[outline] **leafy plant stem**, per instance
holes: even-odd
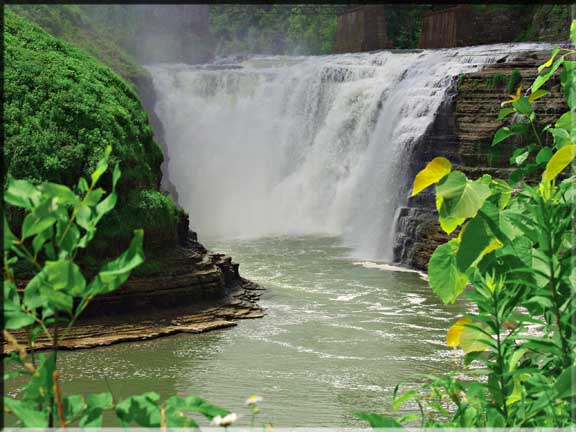
[[[554,262],[553,258],[554,254],[554,237],[546,202],[541,197],[540,202],[542,206],[542,211],[546,225],[546,233],[548,246],[547,250],[549,271],[549,281],[552,293],[556,323],[561,343],[563,355],[563,359],[562,363],[566,367],[570,365],[569,347],[565,337],[561,323],[560,302],[556,287],[556,277],[554,269]]]
[[[534,123],[530,118],[529,121],[534,135],[537,141],[540,148],[544,147],[543,146],[540,136],[537,131]]]
[[[499,305],[498,298],[499,290],[495,289],[492,296],[493,302],[493,312],[496,331],[497,357],[497,362],[498,366],[496,370],[498,373],[498,377],[500,384],[502,412],[507,426],[508,424],[508,412],[506,402],[505,390],[504,365],[501,335],[501,325],[498,313]]]

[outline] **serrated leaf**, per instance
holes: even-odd
[[[415,179],[411,196],[414,196],[424,189],[438,182],[448,174],[451,170],[451,163],[446,159],[442,157],[436,157],[426,165],[424,169],[418,173]]]
[[[48,425],[48,411],[38,410],[36,404],[33,402],[13,399],[8,397],[4,397],[4,407],[11,410],[15,416],[19,418],[22,422],[22,426],[29,428],[46,428]]]
[[[474,327],[481,325],[476,323],[473,327],[471,324],[465,324],[463,329],[460,335],[459,341],[463,351],[467,354],[471,352],[480,352],[485,351],[489,348],[489,344],[486,342],[491,342],[491,339],[485,334],[481,331]]]

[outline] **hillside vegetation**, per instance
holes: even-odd
[[[105,245],[105,238],[114,237],[113,247],[101,247],[103,254],[127,241],[132,228],[149,226],[155,232],[161,226],[166,236],[175,237],[175,228],[182,213],[169,198],[158,191],[162,153],[154,138],[147,114],[143,109],[134,88],[108,67],[86,52],[52,36],[23,17],[6,10],[4,31],[5,47],[4,125],[5,129],[5,172],[16,178],[25,179],[38,183],[46,180],[72,186],[80,176],[87,176],[94,170],[107,145],[113,145],[113,160],[120,161],[124,173],[118,186],[119,200],[117,210],[108,216],[100,244]],[[18,222],[18,215],[9,209],[8,213],[13,222]]]

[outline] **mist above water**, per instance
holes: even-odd
[[[395,214],[400,205],[406,202],[411,181],[404,173],[406,155],[431,124],[448,90],[460,73],[475,71],[513,52],[536,47],[529,44],[503,44],[468,48],[406,52],[381,52],[309,57],[254,57],[235,65],[192,66],[181,64],[157,64],[149,67],[158,97],[156,112],[163,123],[170,162],[168,169],[171,180],[177,187],[180,203],[190,214],[191,227],[203,236],[227,238],[252,238],[283,235],[338,235],[357,258],[392,260]]]

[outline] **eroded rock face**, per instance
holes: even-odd
[[[520,85],[525,89],[529,87],[537,75],[537,67],[548,59],[550,53],[545,51],[512,54],[498,63],[481,71],[464,75],[454,82],[453,87],[438,113],[435,120],[425,135],[415,147],[410,160],[408,178],[412,179],[433,157],[442,156],[452,161],[453,169],[461,170],[471,178],[477,178],[486,173],[494,177],[507,179],[511,171],[508,160],[516,147],[527,144],[520,140],[510,140],[495,147],[491,146],[492,138],[496,130],[510,122],[510,116],[505,122],[497,119],[501,103],[508,98],[510,83],[514,90]],[[433,188],[429,188],[410,200],[407,206],[400,209],[398,218],[394,252],[396,261],[417,269],[426,270],[428,260],[437,246],[447,241],[449,237],[442,231],[437,221]],[[552,79],[547,88],[552,93],[534,103],[540,129],[567,110],[558,80]]]
[[[66,339],[60,342],[61,349],[70,349],[94,347],[129,341],[148,339],[184,332],[195,333],[235,326],[238,319],[259,318],[263,316],[263,309],[257,304],[263,288],[241,277],[238,270],[239,265],[233,262],[231,257],[221,254],[208,252],[197,240],[195,233],[190,231],[180,246],[169,251],[164,256],[152,258],[153,267],[144,274],[134,275],[117,291],[94,298]],[[35,345],[35,349],[45,349],[50,347],[49,340],[40,336]],[[25,345],[27,338],[26,331],[14,331],[15,337]],[[18,285],[22,290],[28,281],[21,281]],[[5,347],[5,352],[10,352],[14,347]]]

